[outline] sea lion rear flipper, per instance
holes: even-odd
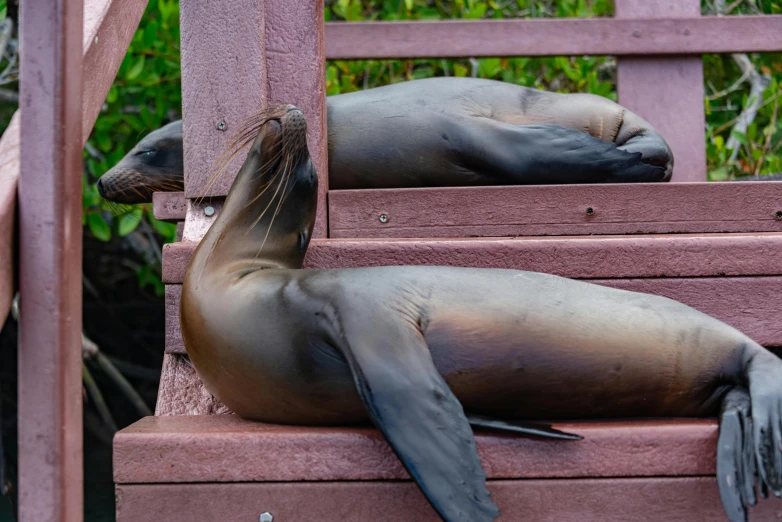
[[[644,182],[663,181],[666,176],[666,169],[646,162],[640,152],[630,152],[619,149],[616,145],[591,136],[584,132],[554,124],[516,125],[485,118],[481,123],[462,127],[459,134],[460,142],[454,152],[461,167],[485,174],[505,177],[512,183],[535,184],[589,183]]]
[[[352,371],[358,393],[373,422],[384,435],[400,460],[436,511],[448,522],[471,522],[492,521],[499,513],[486,488],[486,476],[481,466],[472,431],[461,405],[438,372],[422,335],[412,326],[401,321],[356,328],[355,335],[349,335],[351,348],[343,351]]]
[[[467,414],[467,418],[471,426],[521,434],[549,438],[565,440],[583,440],[582,436],[561,431],[554,428],[549,424],[536,422],[511,420],[505,420],[471,414]]]
[[[750,411],[750,395],[745,389],[737,387],[729,392],[723,400],[720,418],[717,456],[717,479],[719,492],[725,512],[731,522],[747,522],[747,504],[755,506],[757,500],[754,487],[756,475],[752,422]]]

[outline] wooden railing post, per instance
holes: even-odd
[[[673,150],[675,164],[672,181],[706,181],[704,90],[702,56],[661,57],[622,57],[617,60],[618,102],[646,119],[662,134]],[[681,18],[700,16],[700,0],[615,0],[615,17],[620,18]],[[630,38],[648,38],[639,28]],[[684,34],[688,34],[685,27]]]
[[[272,103],[290,103],[299,106],[307,116],[309,149],[319,174],[320,194],[315,237],[325,237],[327,228],[325,196],[328,184],[326,141],[323,2],[313,0],[241,0],[216,3],[205,0],[192,0],[181,4],[183,115],[185,173],[185,193],[187,198],[225,195],[245,155],[239,154],[220,181],[207,186],[210,167],[228,145],[230,139],[248,117]],[[192,211],[188,216],[189,221],[202,220],[202,215]],[[186,239],[201,239],[187,233],[192,228],[189,223],[185,229]],[[195,226],[196,230],[205,231],[203,226]]]
[[[21,174],[19,184],[20,278],[19,378],[19,518],[22,522],[78,522],[83,518],[82,426],[81,279],[82,251],[81,219],[82,179],[82,66],[83,2],[68,0],[25,0],[21,5],[21,78],[20,87],[21,135]]]

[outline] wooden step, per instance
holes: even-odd
[[[660,183],[468,187],[367,190],[333,190],[328,193],[329,238],[405,238],[555,236],[622,234],[659,234],[751,232],[782,232],[782,181],[763,182],[705,183]],[[183,193],[158,193],[153,196],[155,215],[161,220],[185,219],[188,204]],[[224,198],[216,197],[201,205],[195,204],[190,216],[196,219],[202,218],[200,208],[207,204],[219,206]]]
[[[118,522],[147,520],[151,511],[159,520],[257,520],[261,512],[269,512],[278,520],[314,521],[327,520],[438,520],[381,435],[372,428],[311,428],[276,426],[244,421],[233,415],[147,417],[119,432],[114,439],[114,479],[117,484]],[[499,520],[724,520],[714,477],[717,427],[713,419],[659,420],[556,423],[558,428],[582,434],[586,439],[575,442],[550,441],[477,431],[476,441],[493,496],[503,513]],[[753,509],[751,520],[782,520],[782,501],[771,498]]]

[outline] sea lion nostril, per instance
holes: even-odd
[[[99,178],[96,184],[98,192],[101,197],[105,197],[105,189],[104,185],[103,180],[102,178]]]

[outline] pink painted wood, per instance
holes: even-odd
[[[118,483],[269,482],[364,480],[409,480],[409,476],[380,433],[374,428],[326,428],[283,426],[247,421],[232,414],[170,417],[147,417],[120,431],[114,439],[114,481]],[[476,440],[483,467],[489,479],[541,478],[689,476],[714,474],[717,425],[714,419],[659,419],[655,420],[619,420],[592,422],[557,422],[555,427],[584,436],[584,440],[576,442],[555,441],[477,431]]]
[[[305,522],[337,520],[347,522],[406,520],[421,522],[435,522],[440,520],[418,489],[410,482],[339,482],[331,483],[196,484],[180,485],[117,485],[118,522],[147,522],[151,512],[168,522],[184,522],[222,520],[257,520],[261,512],[270,512],[275,520]],[[723,522],[726,518],[721,506],[714,477],[684,477],[678,478],[591,479],[527,480],[489,481],[488,487],[501,512],[498,522],[529,520],[539,522],[660,522],[690,520],[702,522]],[[751,509],[750,521],[782,521],[781,501],[772,498]]]
[[[187,201],[183,192],[157,192],[153,194],[153,214],[155,218],[159,220],[173,222],[182,221],[185,219],[187,208]]]
[[[86,142],[108,91],[120,65],[146,5],[147,0],[84,0],[83,59],[82,142]],[[17,111],[0,140],[0,321],[4,321],[10,309],[11,300],[15,290],[11,270],[15,262],[12,250],[14,243],[13,236],[16,208],[16,188],[19,175],[19,111]]]
[[[617,61],[617,87],[619,103],[649,121],[662,135],[670,145],[674,156],[674,168],[672,181],[706,181],[706,168],[705,143],[704,83],[702,57],[693,52],[691,56],[671,57],[620,57]],[[627,18],[664,19],[687,18],[689,22],[700,14],[701,0],[668,0],[661,2],[651,2],[647,0],[615,0],[615,18],[620,19]],[[716,38],[731,41],[736,34],[729,31]],[[636,39],[640,40],[649,37],[639,28]],[[689,29],[684,29],[686,39]]]
[[[235,135],[248,118],[266,107],[268,92],[265,53],[265,21],[263,0],[239,0],[215,3],[208,0],[193,0],[182,4],[180,8],[181,30],[182,96],[185,182],[185,194],[191,198],[217,193],[226,194],[236,171],[243,161],[246,153],[237,155],[221,177],[209,185],[213,165],[227,148]]]
[[[782,346],[782,326],[777,319],[782,303],[782,275],[759,277],[632,278],[589,279],[589,281],[600,285],[663,296],[679,301],[716,318],[740,330],[761,344],[768,346]],[[182,285],[167,285],[166,296],[166,353],[185,354],[185,349],[179,326],[179,305]]]
[[[297,105],[304,111],[308,121],[308,142],[311,154],[320,174],[321,198],[315,237],[325,237],[327,225],[325,195],[328,183],[327,171],[323,23],[323,4],[306,0],[244,0],[216,5],[206,0],[199,0],[181,5],[182,28],[183,118],[185,173],[185,195],[189,198],[226,194],[246,153],[238,153],[224,173],[210,184],[213,171],[209,169],[227,148],[235,134],[247,119],[270,104],[289,103]]]
[[[658,12],[654,6],[679,5],[689,0],[664,1],[631,0],[648,7],[631,12],[625,18],[506,20],[411,22],[331,22],[326,25],[326,58],[331,59],[370,59],[442,57],[597,55],[647,55],[746,52],[776,52],[782,49],[782,17],[778,15],[717,17],[699,17],[700,10],[688,10],[685,18],[681,18],[682,11]],[[617,15],[627,13],[617,0]],[[666,20],[642,19],[647,14]]]
[[[552,235],[659,233],[700,233],[782,231],[782,186],[779,182],[755,183],[735,183],[674,184],[666,183],[632,184],[484,187],[331,191],[329,195],[331,238],[405,237],[414,238],[437,237]],[[380,219],[381,214],[388,218],[384,223]]]
[[[607,236],[588,236],[468,239],[470,238],[429,239],[312,240],[305,261],[304,268],[352,268],[364,266],[403,265],[446,265],[482,268],[511,268],[552,273],[560,276],[584,279],[609,278],[737,276],[776,275],[782,273],[782,233],[758,233],[750,234]],[[163,246],[164,269],[162,279],[167,283],[181,283],[197,242],[184,242]]]
[[[206,390],[198,377],[192,364],[185,356],[165,354],[163,362],[158,397],[155,412],[156,416],[187,415],[212,415],[233,413]]]
[[[308,130],[308,149],[318,173],[319,195],[316,221],[312,237],[327,237],[328,224],[326,195],[328,190],[328,173],[326,115],[324,23],[323,2],[308,0],[266,0],[266,52],[269,87],[268,92],[270,103],[287,103],[297,105],[306,115]]]
[[[83,505],[81,367],[81,204],[83,3],[64,0],[27,0],[20,5],[20,107],[19,250],[20,323],[19,328],[19,476],[18,480],[19,518],[22,522],[42,521],[75,522],[82,520]]]

